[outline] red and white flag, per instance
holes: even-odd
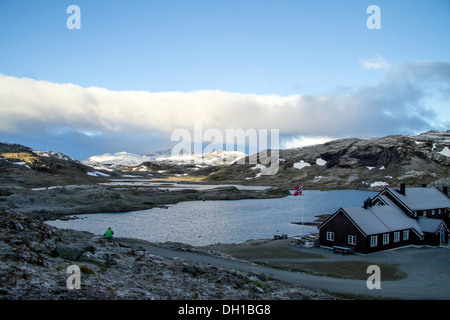
[[[302,195],[303,187],[303,183],[300,183],[296,188],[296,190],[294,194],[294,196],[297,196]]]

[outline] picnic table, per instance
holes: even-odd
[[[342,253],[343,255],[348,254],[353,254],[354,252],[354,247],[337,246],[333,246],[334,254],[338,253]]]

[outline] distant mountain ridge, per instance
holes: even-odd
[[[148,162],[154,162],[155,164],[190,165],[197,164],[199,167],[204,166],[218,166],[231,163],[247,156],[245,153],[234,151],[214,151],[197,155],[187,151],[184,149],[182,155],[173,156],[170,149],[142,155],[138,155],[133,153],[124,152],[120,152],[112,154],[108,153],[101,155],[92,156],[81,162],[84,164],[99,170],[127,170],[141,166],[140,171],[146,171],[142,166],[148,167]]]
[[[402,182],[415,185],[430,184],[448,184],[450,180],[450,130],[445,131],[431,131],[414,136],[400,135],[393,135],[376,138],[351,138],[334,140],[323,144],[279,151],[279,171],[274,175],[261,175],[261,165],[232,165],[217,172],[206,178],[210,180],[231,183],[241,181],[253,184],[278,186],[293,188],[300,182],[304,183],[305,188],[318,189],[377,189],[388,186],[395,186]]]
[[[445,131],[431,131],[414,136],[402,135],[394,135],[372,138],[349,138],[333,140],[323,144],[291,149],[279,150],[279,169],[274,175],[264,175],[265,164],[253,164],[248,155],[240,152],[215,151],[199,155],[186,152],[178,156],[172,156],[170,149],[143,155],[125,152],[93,156],[82,162],[73,159],[59,152],[43,151],[36,151],[28,147],[16,144],[0,143],[0,171],[5,173],[0,180],[3,184],[25,183],[36,185],[54,184],[59,180],[62,184],[73,183],[93,183],[95,178],[121,177],[130,174],[150,178],[178,178],[201,180],[211,183],[240,184],[276,186],[287,189],[294,189],[302,181],[305,189],[353,189],[376,190],[386,187],[398,186],[401,182],[411,185],[441,186],[450,184],[450,130]],[[35,173],[47,173],[47,175],[39,175]]]

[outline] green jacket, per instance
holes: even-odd
[[[107,229],[107,230],[104,235],[105,235],[106,239],[107,238],[113,237],[111,236],[115,233],[111,230],[113,229],[108,228],[110,229]]]

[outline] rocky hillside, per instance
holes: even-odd
[[[93,177],[104,176],[110,176],[111,174],[98,171],[58,152],[43,152],[35,151],[28,147],[17,144],[0,143],[0,185],[5,186],[20,186],[31,187],[76,184],[89,184],[99,181]]]
[[[363,139],[353,138],[336,140],[323,144],[294,149],[280,150],[279,155],[279,171],[274,175],[261,175],[262,165],[240,165],[236,164],[221,170],[206,179],[219,182],[244,182],[252,184],[280,186],[293,189],[299,182],[303,182],[305,189],[378,189],[388,186],[397,186],[401,181],[411,185],[449,183],[450,171],[450,130],[446,131],[432,131],[415,136],[395,135],[378,138],[371,138]]]
[[[13,209],[21,213],[40,219],[55,219],[64,215],[87,213],[114,212],[121,212],[147,209],[183,201],[202,200],[228,200],[284,197],[290,193],[287,189],[273,188],[261,190],[245,190],[230,186],[218,186],[214,188],[202,190],[191,184],[178,187],[177,180],[172,183],[168,180],[156,182],[151,182],[151,178],[167,178],[174,177],[178,179],[191,172],[189,179],[196,178],[200,179],[221,168],[213,165],[198,167],[192,164],[185,165],[163,161],[141,163],[136,167],[129,167],[123,171],[103,170],[93,168],[59,153],[51,152],[38,152],[24,146],[16,144],[0,143],[0,209]],[[135,168],[142,169],[145,166],[145,170],[132,170]]]
[[[311,290],[282,283],[265,275],[251,274],[232,269],[216,267],[200,263],[193,265],[178,259],[165,258],[151,254],[142,247],[116,242],[108,242],[104,238],[85,232],[58,229],[47,225],[37,220],[9,211],[0,211],[0,300],[99,300],[188,299],[284,299],[335,299],[333,295],[317,290]],[[72,265],[77,265],[80,269],[81,289],[68,289],[67,280],[71,274],[67,274],[67,268]]]

